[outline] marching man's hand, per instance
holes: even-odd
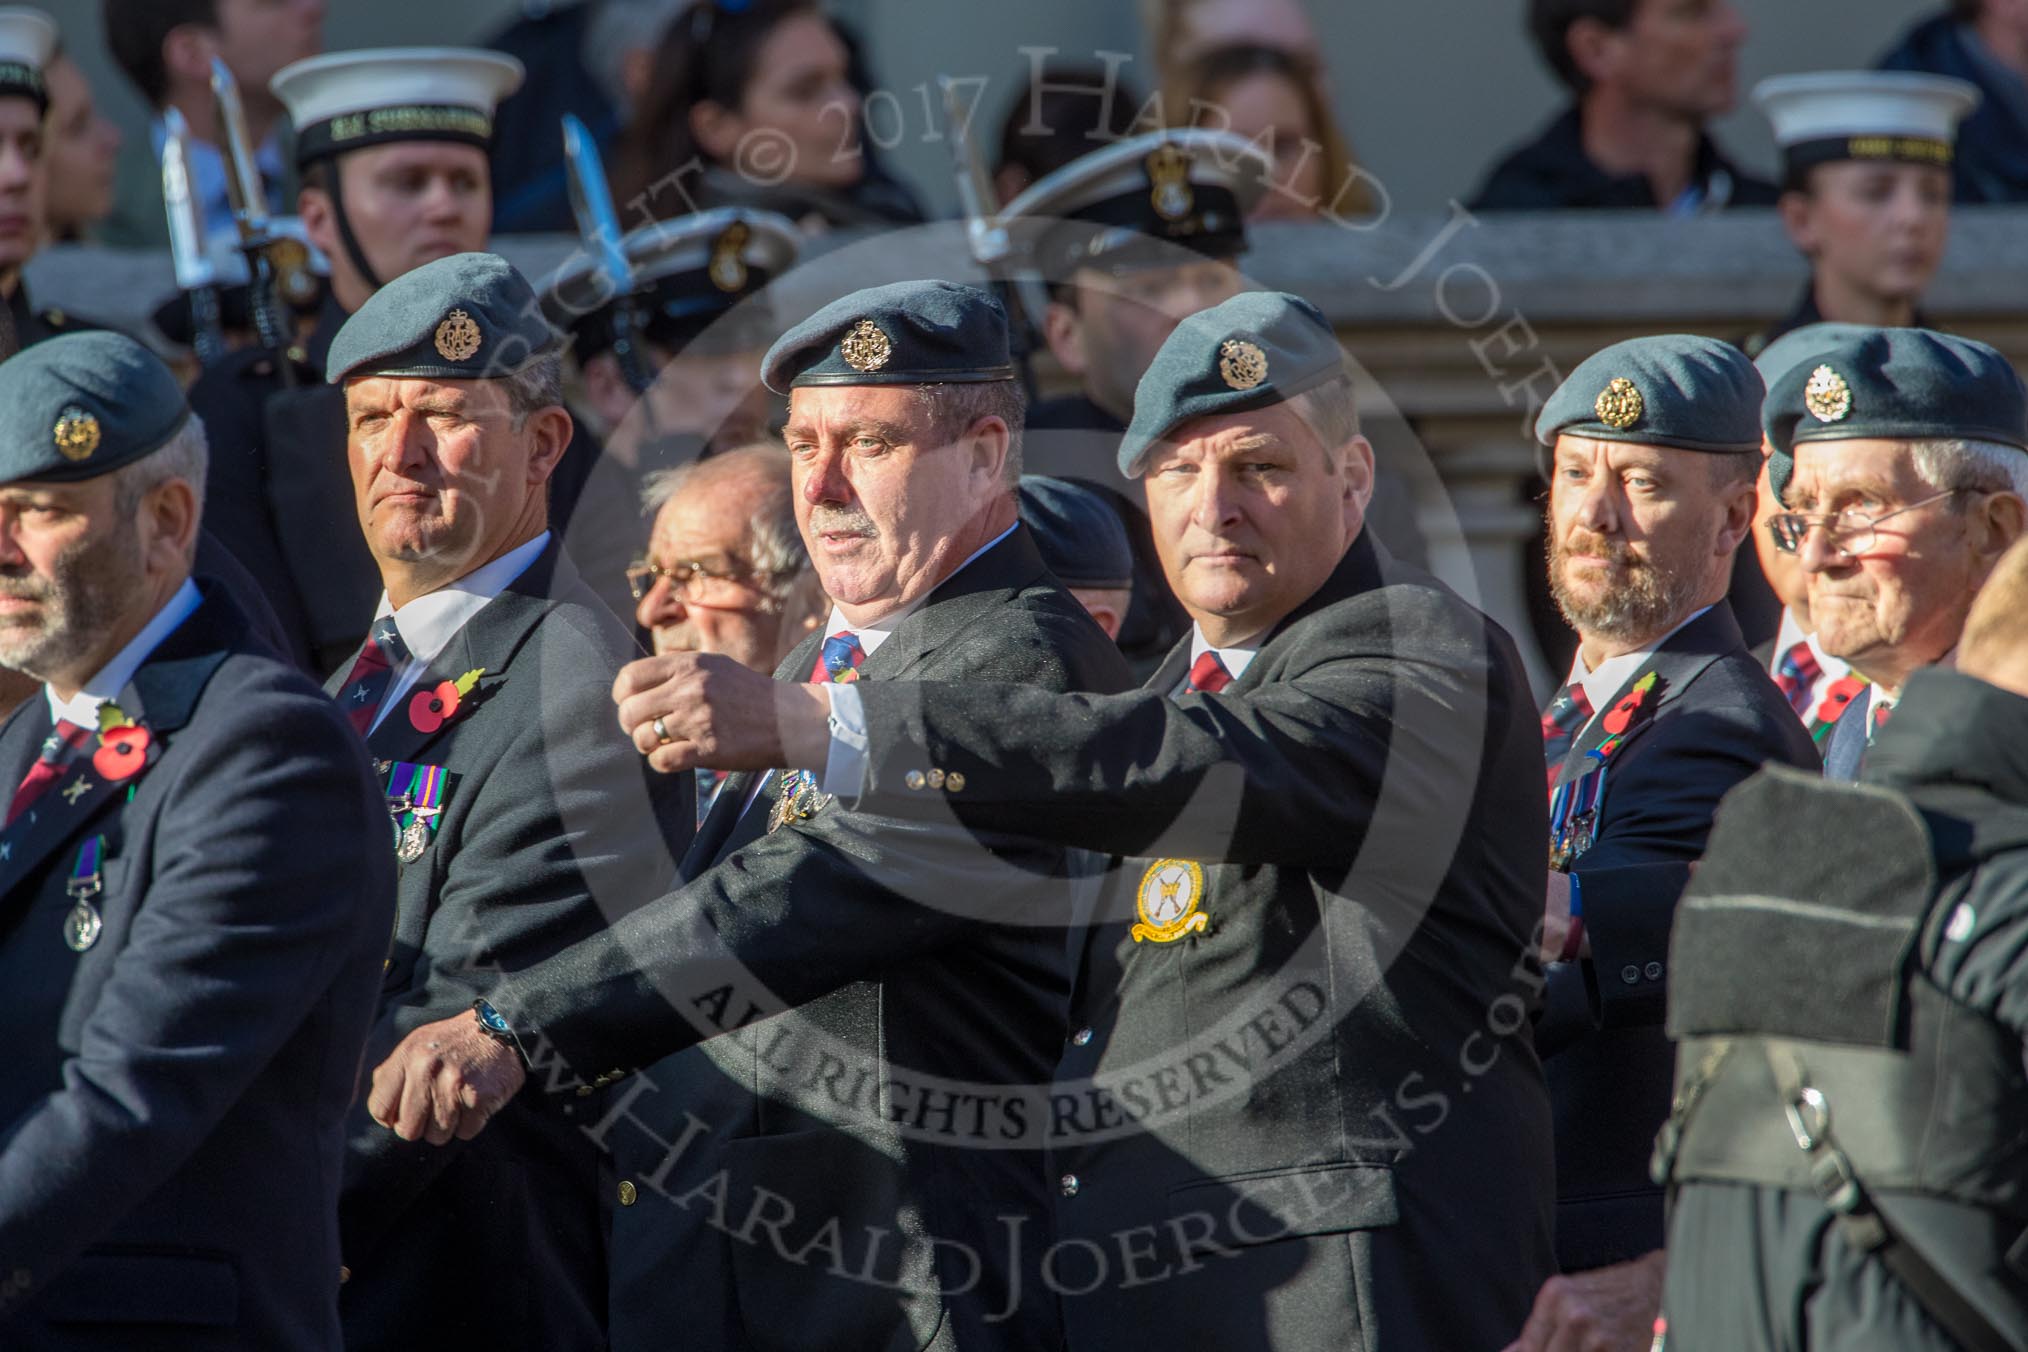
[[[638,659],[622,668],[612,688],[620,726],[657,772],[673,773],[704,767],[723,770],[790,768],[822,769],[829,746],[829,701],[822,687],[778,682],[722,655],[685,652]]]
[[[527,1078],[521,1057],[513,1048],[487,1034],[470,1012],[414,1029],[373,1072],[367,1104],[370,1116],[405,1140],[425,1140],[440,1147],[453,1139],[472,1140],[492,1116],[514,1096]]]

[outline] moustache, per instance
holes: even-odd
[[[1645,561],[1636,555],[1627,541],[1580,530],[1572,533],[1559,544],[1557,552],[1560,560],[1576,555],[1599,557],[1614,568],[1640,569],[1648,566]]]
[[[878,535],[878,528],[869,515],[861,509],[818,506],[812,509],[809,520],[809,529],[813,535],[832,533],[872,537]]]
[[[0,596],[13,600],[46,601],[54,596],[54,589],[46,580],[30,575],[19,577],[0,576]]]

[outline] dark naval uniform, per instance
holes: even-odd
[[[365,1063],[376,1067],[414,1027],[449,1017],[513,988],[517,972],[590,935],[664,886],[695,824],[689,777],[650,776],[613,719],[609,690],[621,664],[638,654],[628,633],[578,579],[552,537],[523,569],[460,627],[409,690],[396,696],[367,737],[393,826],[379,844],[401,863],[394,932]],[[604,1345],[604,1232],[597,1147],[582,1128],[598,1105],[528,1095],[506,1106],[478,1140],[441,1147],[401,1140],[354,1108],[339,1212],[347,1278],[339,1296],[348,1347],[476,1346],[574,1348]],[[443,316],[457,309],[475,326],[479,352],[554,350],[531,287],[498,258],[461,254],[420,267],[382,288],[347,324],[332,348],[333,375],[441,377],[446,359],[431,338]],[[350,662],[326,686],[348,712],[376,704]],[[399,613],[374,625],[376,646],[383,626],[398,629]]]
[[[1558,784],[1575,786],[1602,763],[1591,755],[1610,741],[1588,847],[1566,864],[1582,889],[1582,914],[1592,956],[1551,967],[1545,1010],[1536,1031],[1556,1117],[1559,1262],[1569,1272],[1629,1260],[1661,1246],[1663,1198],[1647,1175],[1652,1136],[1669,1111],[1673,1058],[1661,1027],[1668,976],[1667,953],[1675,905],[1702,850],[1718,800],[1766,763],[1815,768],[1815,746],[1759,662],[1745,646],[1727,604],[1720,602],[1665,640],[1573,742],[1563,762]],[[1620,733],[1609,732],[1607,714],[1651,674],[1655,679]]]
[[[1067,698],[1015,687],[858,685],[869,749],[862,808],[1032,836],[1114,856],[1104,895],[1076,946],[1070,1024],[1051,1094],[1049,1179],[1056,1192],[1053,1270],[1071,1349],[1149,1346],[1496,1347],[1513,1336],[1553,1267],[1548,1099],[1525,1027],[1541,975],[1527,957],[1542,901],[1540,740],[1519,658],[1505,633],[1432,578],[1395,564],[1362,533],[1318,592],[1270,630],[1242,674],[1216,693],[1197,691],[1185,643],[1137,694]],[[1344,370],[1323,317],[1294,297],[1250,292],[1183,321],[1142,381],[1123,465],[1190,416],[1282,398]],[[1220,377],[1219,351],[1229,341],[1276,385]]]
[[[2028,1033],[2028,784],[2018,751],[2028,737],[2028,700],[1952,671],[1916,672],[1894,719],[1878,736],[1863,785],[1835,785],[1773,769],[1726,800],[1675,934],[1669,1029],[1680,1042],[1678,1109],[1656,1152],[1674,1185],[1664,1303],[1670,1352],[1837,1348],[1856,1352],[2028,1347],[2028,1145],[2024,1033]]]
[[[101,711],[132,725],[89,736],[0,835],[0,1002],[11,1044],[0,1100],[0,1342],[9,1349],[281,1349],[336,1352],[337,1168],[394,902],[383,812],[359,741],[316,688],[252,636],[228,593],[206,582],[178,593],[168,607],[189,607]],[[172,431],[140,436],[138,426],[185,405],[172,373],[131,340],[97,334],[60,340],[0,366],[0,410],[22,429],[90,420],[104,473],[161,445]],[[50,704],[37,693],[0,729],[0,770],[12,795],[50,745]],[[29,372],[76,361],[67,388],[36,394]],[[4,477],[55,477],[75,465],[18,472],[23,433]]]
[[[613,1347],[665,1348],[675,1327],[713,1348],[1050,1348],[1061,1342],[1056,1307],[1040,1273],[1047,1221],[1035,1087],[1046,1082],[1063,1035],[1070,864],[1060,846],[857,816],[829,803],[797,775],[731,775],[683,866],[683,887],[519,980],[500,1011],[521,1036],[617,1085],[594,1134],[614,1153]],[[1016,526],[944,581],[850,671],[861,684],[893,679],[1020,682],[1052,690],[1120,690],[1131,682],[1120,653],[1045,568],[1025,527]],[[774,389],[802,376],[842,383],[925,385],[949,369],[1011,381],[1004,316],[983,292],[941,283],[908,283],[845,296],[784,337],[767,360]],[[831,355],[861,325],[877,327],[893,348],[876,379]],[[779,679],[809,681],[828,640],[816,633],[781,663]],[[738,1230],[754,1207],[773,1225],[771,1242]]]

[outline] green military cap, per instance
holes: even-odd
[[[763,382],[778,395],[796,386],[979,383],[1014,379],[1007,318],[999,300],[978,287],[923,279],[856,291],[828,304],[778,339],[763,359]]]
[[[0,363],[0,422],[7,430],[0,442],[0,483],[27,480],[69,482],[94,478],[144,458],[168,442],[187,422],[191,413],[179,383],[165,364],[137,340],[113,331],[89,331],[59,336],[31,347]]]
[[[1543,446],[1554,446],[1559,435],[1567,434],[1604,440],[1718,453],[1756,454],[1761,446],[1759,412],[1765,388],[1752,362],[1735,346],[1699,335],[1669,334],[1630,339],[1603,349],[1579,364],[1546,402],[1536,422],[1536,435]]]
[[[1065,586],[1101,589],[1129,588],[1132,582],[1133,559],[1130,541],[1119,515],[1099,490],[1076,482],[1040,475],[1023,475],[1018,490],[1020,520],[1033,538],[1045,565]]]
[[[1793,329],[1769,341],[1753,359],[1767,389],[1771,391],[1786,372],[1811,356],[1848,340],[1874,331],[1875,326],[1833,321],[1821,321]]]
[[[1130,478],[1140,475],[1149,452],[1184,423],[1202,417],[1273,405],[1347,374],[1342,351],[1323,313],[1305,299],[1281,292],[1246,292],[1184,319],[1164,342],[1137,386],[1133,418],[1118,450],[1120,472]]]
[[[1795,445],[1806,442],[1882,439],[1900,440],[1963,439],[1993,442],[2028,451],[2028,393],[2008,360],[1994,348],[1976,341],[1915,328],[1879,328],[1843,340],[1790,367],[1769,392],[1763,413],[1764,432],[1772,451],[1768,470],[1771,488],[1783,495],[1793,472]]]
[[[512,376],[558,350],[558,341],[529,282],[497,254],[463,253],[429,262],[382,286],[345,322],[332,341],[327,360],[328,379],[334,385],[359,375],[432,379],[496,379]]]

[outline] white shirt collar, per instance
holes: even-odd
[[[1204,636],[1199,626],[1193,622],[1192,631],[1191,666],[1206,652],[1215,652],[1234,681],[1239,680],[1262,646],[1257,643],[1219,648],[1214,648]]]
[[[80,727],[96,728],[99,705],[117,696],[155,649],[199,607],[203,597],[193,581],[187,578],[173,595],[123,648],[68,701],[60,700],[46,684],[44,690],[53,721],[66,719]],[[125,711],[131,716],[140,717],[143,711],[132,709]]]
[[[375,622],[390,616],[411,657],[395,674],[379,705],[369,732],[376,730],[460,630],[525,571],[548,544],[551,534],[546,530],[533,539],[496,558],[442,588],[415,599],[396,610],[384,591],[376,611]]]
[[[857,637],[864,652],[869,658],[891,635],[895,629],[927,599],[928,595],[872,624],[854,625],[848,622],[835,603],[831,609],[824,632],[826,637],[848,631]],[[1018,521],[970,555],[949,575],[936,585],[939,589],[982,556],[1008,538],[1019,525]]]
[[[546,530],[533,539],[473,570],[458,580],[395,608],[384,590],[375,613],[375,621],[391,615],[413,662],[425,665],[434,660],[466,623],[521,575],[549,543],[551,533]]]
[[[1694,612],[1646,648],[1604,660],[1596,670],[1587,670],[1581,649],[1575,654],[1567,682],[1581,685],[1595,716],[1608,707],[1613,697],[1651,658],[1654,652],[1678,631],[1706,613],[1712,606],[1706,606]]]

